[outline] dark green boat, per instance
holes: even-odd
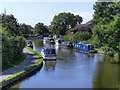
[[[72,42],[68,41],[64,41],[60,44],[63,46],[69,47],[73,47],[73,46]]]

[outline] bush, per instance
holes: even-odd
[[[81,33],[78,32],[74,34],[70,39],[72,42],[76,43],[82,41],[84,41],[90,39],[92,35],[88,32],[79,32]]]
[[[120,52],[116,52],[114,56],[119,58],[120,56]]]
[[[64,36],[63,35],[63,39],[66,41],[70,41],[70,37],[73,35],[69,34]]]
[[[2,68],[6,67],[7,65],[15,63],[17,59],[18,60],[21,56],[22,58],[23,53],[23,49],[25,46],[25,42],[24,38],[20,37],[11,37],[5,36],[3,33],[2,40]]]
[[[100,48],[107,54],[105,55],[113,56],[115,52],[113,48],[107,46],[104,46]]]

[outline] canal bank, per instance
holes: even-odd
[[[7,88],[12,85],[18,82],[26,77],[27,77],[32,74],[33,74],[37,71],[40,70],[41,66],[42,68],[42,63],[43,59],[41,55],[38,53],[34,51],[30,48],[26,47],[27,48],[24,48],[23,52],[28,55],[28,58],[21,64],[3,73],[2,74],[0,77],[0,82],[3,82],[1,84],[2,88]]]

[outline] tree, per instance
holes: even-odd
[[[25,46],[25,40],[21,35],[20,37],[21,33],[20,35],[20,29],[19,22],[18,24],[16,17],[15,19],[13,15],[7,15],[3,14],[3,15],[0,15],[1,16],[2,16],[2,30],[1,29],[0,33],[2,32],[2,68],[5,69],[3,68],[8,67],[12,64],[17,63],[15,62],[19,60],[19,57],[20,59],[23,55],[23,49]]]
[[[94,10],[93,20],[92,20],[95,25],[99,24],[97,23],[101,24],[105,24],[109,23],[109,22],[114,20],[114,16],[118,14],[120,14],[120,2],[104,2],[99,1],[98,3],[97,1],[93,7],[93,8],[95,11]]]
[[[25,23],[21,24],[20,25],[20,29],[19,27],[20,31],[20,34],[25,37],[28,37],[32,28],[30,25],[26,25]]]
[[[95,47],[97,47],[102,49],[107,53],[105,54],[111,55],[115,55],[115,53],[118,57],[118,53],[120,55],[119,45],[120,41],[120,1],[118,2],[100,2],[101,0],[98,3],[97,1],[95,5],[94,6],[94,11],[95,9],[93,19],[92,21],[95,25],[92,31],[93,33],[94,39],[94,43]]]
[[[34,34],[36,35],[40,35],[48,33],[48,29],[47,26],[45,26],[42,22],[41,24],[40,22],[36,24],[34,28]]]
[[[55,15],[53,20],[52,20],[50,28],[54,33],[59,34],[65,34],[65,32],[69,30],[71,28],[73,28],[77,25],[81,24],[82,20],[82,19],[83,18],[78,15],[74,16],[76,15],[69,13],[67,13],[63,12],[65,13],[60,13],[57,15]]]
[[[112,54],[116,52],[120,52],[119,48],[117,47],[119,47],[120,39],[120,15],[116,15],[114,18],[114,20],[110,23],[106,25],[100,25],[100,24],[95,26],[94,30],[93,28],[93,33],[95,40],[96,46],[99,47],[103,47],[104,51],[108,51],[107,52],[111,51],[111,55]]]
[[[7,15],[3,14],[2,17],[2,25],[3,23],[2,27],[4,32],[9,36],[20,36],[19,23],[18,24],[16,17],[15,19],[13,15]]]

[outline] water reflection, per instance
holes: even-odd
[[[118,70],[119,72],[119,65],[109,63],[108,60],[112,60],[114,58],[108,57],[104,57],[103,60],[104,58],[104,63],[102,62],[98,62],[96,69],[97,68],[96,74],[93,81],[93,87],[96,88],[117,88],[118,86],[119,84],[120,86],[119,82],[120,80]]]
[[[46,61],[43,61],[45,71],[46,70],[55,70],[56,62],[56,60],[45,60]]]

